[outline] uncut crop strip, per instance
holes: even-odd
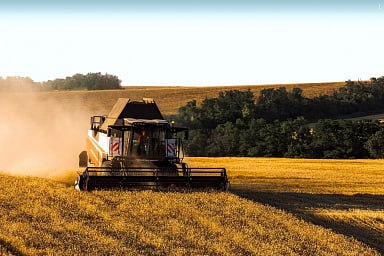
[[[384,254],[384,230],[383,226],[384,212],[384,173],[382,169],[384,160],[360,160],[292,159],[270,158],[246,158],[224,157],[222,158],[188,158],[189,165],[202,167],[211,166],[223,166],[227,167],[232,192],[257,202],[288,211],[306,220],[333,230],[339,233],[354,237],[376,248]]]

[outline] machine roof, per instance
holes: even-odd
[[[126,104],[126,105],[122,110],[118,118],[121,119],[121,118],[142,119],[150,120],[157,119],[163,120],[164,119],[162,115],[155,102],[154,101],[150,102],[146,101],[139,102],[141,101],[131,101]]]
[[[129,104],[130,100],[129,98],[119,98],[115,104],[112,108],[110,112],[107,117],[110,118],[115,118],[115,119],[119,118],[119,117],[126,106]]]
[[[101,130],[107,130],[108,126],[115,125],[121,125],[124,123],[124,119],[136,119],[143,121],[148,120],[160,120],[165,121],[161,113],[153,99],[145,98],[141,101],[131,101],[127,98],[119,98],[108,115],[101,127]]]

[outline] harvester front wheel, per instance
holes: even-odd
[[[83,176],[84,175],[78,175],[77,179],[75,183],[75,189],[79,190],[80,191],[86,191],[87,189],[87,185]]]

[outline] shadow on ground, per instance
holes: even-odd
[[[10,243],[0,238],[0,255],[8,256],[15,255],[22,255],[24,254]]]
[[[272,206],[289,212],[305,220],[332,230],[338,233],[353,237],[360,241],[365,243],[374,248],[384,255],[384,237],[383,230],[369,225],[356,225],[356,223],[340,222],[319,216],[313,212],[317,209],[346,210],[350,209],[373,210],[384,210],[384,195],[360,194],[353,195],[331,194],[314,194],[304,193],[282,192],[256,192],[256,190],[246,189],[235,186],[231,188],[231,192],[237,195],[263,204]]]

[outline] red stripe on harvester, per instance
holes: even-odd
[[[175,149],[175,145],[173,144],[168,144],[167,147],[168,153],[174,153]]]
[[[112,147],[113,151],[117,151],[119,148],[119,142],[115,142]]]

